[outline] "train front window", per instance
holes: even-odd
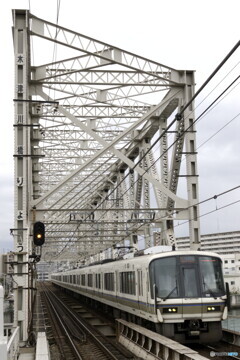
[[[196,272],[195,268],[190,268],[182,267],[183,284],[184,292],[184,297],[188,298],[188,297],[192,298],[193,297],[198,297],[198,289],[197,285]]]
[[[150,279],[151,297],[154,298],[154,294],[164,300],[171,298],[181,298],[219,297],[225,294],[221,263],[220,259],[215,257],[198,255],[181,255],[179,256],[172,256],[164,258],[160,258],[153,260],[150,264]]]
[[[177,268],[176,257],[169,257],[167,258],[157,259],[151,262],[150,267],[151,291],[151,296],[153,299],[153,286],[155,283],[156,289],[156,296],[164,299],[171,298],[179,298],[179,284],[177,276]]]
[[[206,297],[210,297],[221,296],[225,294],[224,287],[224,283],[222,273],[221,263],[220,259],[212,257],[206,256],[200,256],[199,259],[200,269],[200,273],[202,288],[203,296]]]

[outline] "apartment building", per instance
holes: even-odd
[[[229,283],[230,287],[230,291],[233,293],[240,293],[240,231],[233,231],[235,232],[230,232],[211,234],[201,235],[201,245],[200,249],[204,251],[209,251],[218,253],[222,257],[223,261],[223,268],[225,280]],[[176,238],[177,244],[177,250],[187,250],[190,248],[189,243],[189,238],[187,237]]]

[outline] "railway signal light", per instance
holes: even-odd
[[[44,244],[45,240],[45,227],[44,223],[40,222],[35,222],[33,228],[33,241],[36,246],[42,246]]]

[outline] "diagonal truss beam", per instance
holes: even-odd
[[[125,137],[144,122],[157,113],[163,111],[163,110],[171,99],[175,98],[181,89],[174,89],[169,92],[168,96],[159,105],[154,107],[149,112],[120,135],[116,139],[109,143],[108,143],[94,131],[90,128],[81,123],[78,119],[59,105],[59,111],[66,117],[72,121],[74,125],[79,127],[85,132],[98,142],[103,147],[92,157],[91,161],[93,161],[101,155],[108,151],[110,151],[131,168],[134,168],[136,172],[151,183],[169,197],[176,202],[177,207],[187,207],[189,203],[185,200],[180,198],[170,191],[165,187],[158,181],[153,177],[147,173],[139,166],[135,166],[134,162],[127,157],[120,151],[114,147],[119,141]],[[83,168],[89,165],[89,161],[88,163],[81,166],[65,178],[51,190],[40,198],[32,202],[32,206],[36,206],[40,204],[55,192],[61,188],[66,182],[73,178],[77,174],[83,170]],[[43,98],[43,99],[50,100],[49,96],[45,93],[38,86],[37,90],[37,94]]]

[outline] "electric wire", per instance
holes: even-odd
[[[230,120],[222,127],[218,130],[202,143],[197,147],[197,150],[203,146],[213,138],[225,128],[231,123],[239,117],[240,113],[239,113]]]
[[[239,186],[234,187],[216,195],[210,197],[198,203],[199,204],[205,203],[209,201],[220,197],[221,196],[225,195],[240,188],[240,184]],[[240,200],[236,200],[236,201],[230,203],[201,215],[197,216],[197,219],[206,216],[210,214],[228,207],[236,204],[240,202]],[[180,224],[174,225],[173,228],[189,223],[192,220],[196,220],[196,218],[192,219],[190,219]],[[145,225],[146,224],[141,224],[136,228],[135,227],[134,232],[138,233],[137,232],[141,227]],[[69,244],[66,244],[62,250],[55,256],[58,257],[66,247]],[[123,235],[121,242],[128,239],[129,235],[125,236]],[[158,221],[162,219],[163,218],[157,218],[156,220]],[[194,205],[192,205],[188,207],[184,210],[188,209]],[[160,232],[162,233],[166,232],[164,231]],[[84,234],[82,237],[84,238]],[[76,243],[76,241],[73,242]]]
[[[216,85],[199,103],[195,108],[190,114],[192,113],[209,97],[220,85],[231,73],[240,63],[240,61],[236,63],[230,70]]]
[[[187,224],[191,221],[194,220],[196,220],[200,218],[210,214],[228,207],[236,204],[240,202],[240,200],[236,200],[238,201],[235,201],[213,210],[206,213],[185,221],[180,224],[177,224],[172,227],[175,228],[182,225]],[[197,204],[201,204],[211,200],[219,197],[237,189],[240,188],[240,185],[221,193],[217,195],[215,195],[200,202]],[[135,229],[136,233],[144,224],[140,224],[136,230]],[[160,218],[159,218],[154,219],[158,221],[164,218],[162,217]],[[193,206],[194,205],[192,205],[185,209],[186,210]],[[167,232],[164,230],[160,232],[163,233]],[[122,240],[127,240],[127,237],[124,237],[126,238]]]
[[[240,76],[238,76],[227,88],[223,90],[221,94],[206,108],[189,126],[189,127],[185,129],[167,149],[156,159],[155,159],[154,163],[145,170],[145,173],[150,170],[151,167],[165,155],[170,149],[172,147],[177,143],[180,137],[181,137],[189,131],[192,127],[206,112],[210,110],[211,107],[215,104],[217,100],[219,100],[222,96],[236,81]],[[145,156],[152,148],[161,138],[163,135],[162,133],[154,143],[152,147],[148,148],[150,149],[143,155]],[[222,129],[225,128],[225,127],[239,116],[239,114],[238,114],[225,125]],[[220,129],[218,132],[219,132],[222,130]],[[205,142],[206,143],[208,140]]]
[[[180,113],[181,116],[185,110],[191,105],[194,100],[201,92],[211,80],[233,54],[238,48],[240,45],[240,39],[234,46],[220,63],[211,74],[207,79],[197,91],[187,103],[181,110]]]
[[[207,215],[209,215],[215,212],[223,209],[236,204],[240,202],[240,198],[239,200],[237,200],[228,204],[222,206],[208,212],[198,216],[197,218],[199,218],[203,217]],[[183,222],[180,224],[175,225],[174,227],[177,227],[185,224],[192,220],[195,220],[193,219],[189,220],[188,220],[184,222]]]

